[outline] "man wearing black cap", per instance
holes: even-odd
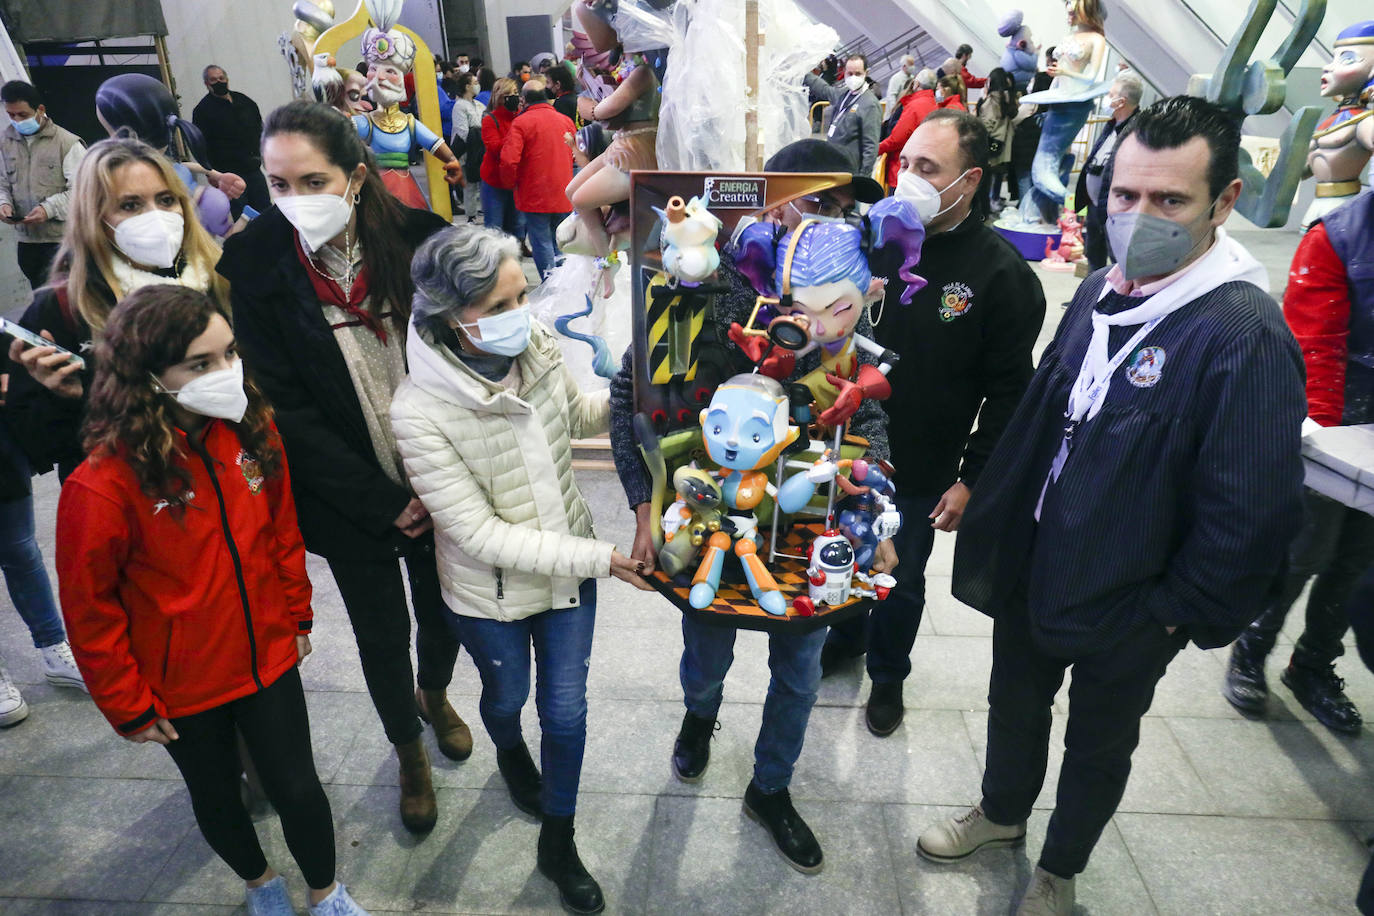
[[[805,873],[817,873],[823,866],[823,853],[811,830],[792,806],[788,788],[819,686],[821,650],[825,639],[825,629],[804,635],[769,634],[769,665],[772,673],[756,743],[754,775],[744,797],[746,813],[765,827],[790,865]],[[736,629],[706,625],[683,616],[684,651],[680,669],[686,712],[672,755],[673,772],[684,782],[698,783],[708,766],[711,740],[723,694],[723,681],[732,663]],[[651,483],[636,448],[632,427],[634,407],[629,353],[611,386],[612,446],[618,472],[638,522],[632,555],[652,570],[657,560],[651,534]],[[853,212],[856,202],[872,203],[882,198],[882,188],[870,178],[854,175],[852,183],[794,201],[768,212],[765,218],[793,230],[805,217],[841,218]],[[751,372],[754,363],[725,336],[732,322],[747,323],[758,294],[735,268],[731,250],[722,250],[717,282],[730,288],[716,297],[712,321],[717,336],[736,362],[735,372]],[[820,140],[806,139],[783,148],[765,164],[765,172],[852,173],[853,165],[845,151]],[[870,440],[870,454],[880,459],[888,458],[886,416],[876,402],[866,402],[851,422],[851,431]],[[818,368],[819,351],[799,357],[791,382]],[[874,331],[866,315],[857,324],[855,332],[871,337]],[[889,564],[895,559],[888,542],[883,542],[884,557]]]
[[[881,738],[894,732],[904,718],[903,683],[911,670],[910,656],[924,608],[924,569],[934,544],[934,531],[956,531],[974,482],[1017,405],[1033,373],[1032,351],[1044,319],[1045,301],[1039,280],[1012,246],[984,224],[988,200],[983,179],[988,163],[987,131],[981,122],[969,113],[943,109],[927,116],[903,146],[896,195],[909,200],[921,215],[927,233],[918,270],[928,283],[903,307],[901,283],[888,285],[875,340],[903,356],[889,374],[894,394],[882,405],[892,419],[891,447],[903,526],[893,541],[900,563],[897,588],[869,614],[832,627],[821,661],[828,676],[847,658],[867,653],[867,670],[873,683],[864,718],[871,733]],[[886,263],[873,263],[874,275],[884,275]]]

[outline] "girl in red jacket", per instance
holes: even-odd
[[[96,348],[96,370],[84,429],[88,459],[67,479],[58,506],[57,561],[62,607],[75,657],[97,706],[121,736],[135,743],[153,742],[165,746],[187,782],[197,823],[210,846],[246,881],[249,914],[294,913],[282,878],[268,865],[240,796],[235,730],[241,733],[271,802],[280,814],[285,839],[309,886],[311,914],[363,914],[336,879],[331,810],[314,768],[306,707],[297,665],[310,652],[311,594],[284,455],[267,405],[251,383],[245,383],[227,312],[200,291],[156,284],[131,293],[112,311]]]

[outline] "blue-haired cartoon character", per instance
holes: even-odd
[[[770,376],[781,379],[791,375],[797,356],[817,348],[823,351],[818,369],[799,380],[811,390],[826,426],[841,426],[857,409],[864,397],[883,398],[890,392],[883,369],[858,362],[860,347],[880,358],[880,363],[889,366],[896,356],[854,331],[867,305],[882,296],[883,281],[874,281],[868,261],[870,251],[896,245],[903,257],[897,276],[907,286],[900,299],[906,305],[926,281],[911,271],[919,261],[925,229],[914,209],[904,201],[886,197],[869,211],[865,226],[808,218],[794,230],[779,237],[774,226],[760,222],[744,229],[736,243],[735,265],[753,285],[768,310],[761,309],[754,322],[782,320],[797,324],[806,332],[807,343],[798,351],[774,351],[764,358],[769,346],[767,333],[751,328],[731,328],[731,338]]]
[[[721,467],[722,493],[731,524],[711,536],[689,592],[689,604],[698,609],[709,607],[716,598],[726,554],[733,543],[753,595],[765,612],[774,615],[786,614],[786,598],[758,555],[758,521],[754,511],[767,497],[774,497],[777,507],[788,514],[800,510],[812,498],[819,484],[835,478],[836,464],[824,458],[805,473],[793,475],[779,487],[773,486],[762,471],[799,437],[799,429],[789,423],[789,401],[779,381],[760,374],[735,375],[719,386],[701,416],[703,438],[710,459]]]

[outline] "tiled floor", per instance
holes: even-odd
[[[866,680],[857,668],[824,683],[793,786],[794,797],[827,851],[826,870],[811,878],[792,871],[740,809],[767,677],[764,639],[756,633],[740,636],[709,772],[695,787],[675,782],[667,761],[682,709],[676,671],[680,642],[677,612],[614,581],[603,583],[590,685],[590,728],[578,824],[579,848],[607,892],[608,912],[682,914],[1007,914],[1033,866],[1053,801],[1056,758],[1023,851],[995,851],[961,865],[934,866],[914,855],[915,839],[926,825],[976,800],[984,742],[991,623],[948,595],[953,538],[940,535],[930,564],[929,605],[906,688],[906,723],[888,740],[873,739],[861,724]],[[1374,740],[1336,738],[1314,723],[1279,686],[1267,721],[1244,721],[1217,694],[1225,656],[1191,648],[1172,664],[1144,726],[1130,786],[1078,886],[1079,914],[1347,914],[1368,853],[1362,839],[1374,830]],[[22,686],[33,711],[26,723],[0,733],[0,913],[88,916],[173,916],[240,912],[241,886],[209,850],[193,825],[184,789],[164,752],[118,740],[82,693],[46,686],[18,616],[0,607],[0,656]],[[418,841],[399,826],[395,766],[363,686],[351,633],[325,564],[311,560],[317,598],[316,653],[304,668],[318,766],[334,809],[340,876],[373,913],[518,913],[558,911],[555,893],[533,867],[537,826],[510,805],[476,714],[477,676],[464,655],[451,694],[478,734],[473,758],[457,765],[433,752],[441,813],[436,831]],[[611,474],[582,474],[603,537],[628,545],[632,523]],[[258,822],[272,861],[284,871],[298,901],[305,892],[272,816]],[[1340,665],[1356,703],[1374,715],[1374,680],[1351,656]],[[40,540],[50,560],[56,492],[52,477],[37,480]],[[1051,333],[1070,286],[1055,276],[1047,281]],[[1054,735],[1061,740],[1064,708],[1061,694]],[[538,735],[532,708],[526,730]],[[1282,644],[1270,672],[1282,665]]]

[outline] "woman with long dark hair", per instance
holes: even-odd
[[[245,881],[248,913],[276,916],[294,912],[283,878],[270,868],[240,796],[236,732],[241,734],[309,889],[309,910],[317,916],[356,916],[364,913],[335,879],[335,850],[331,808],[314,768],[306,704],[297,665],[311,650],[311,593],[286,464],[270,409],[256,387],[244,377],[226,307],[186,287],[155,285],[133,292],[111,313],[96,351],[98,363],[84,432],[90,455],[63,487],[57,522],[57,562],[63,610],[76,659],[98,707],[119,734],[132,742],[164,745],[185,779],[197,823],[210,846]]]
[[[989,138],[990,202],[993,212],[1000,212],[1002,206],[1000,191],[1004,176],[1011,183],[1009,172],[1011,157],[1011,144],[1013,121],[1017,113],[1016,93],[1012,77],[1002,67],[992,69],[988,76],[984,95],[977,104],[977,115],[987,129]]]
[[[471,753],[471,733],[445,697],[459,646],[445,622],[434,556],[432,522],[406,481],[389,419],[392,395],[406,374],[405,340],[413,287],[408,269],[415,247],[447,224],[433,213],[403,207],[385,188],[370,156],[350,123],[325,105],[299,100],[272,111],[263,126],[263,158],[275,207],[228,241],[218,271],[231,283],[233,312],[245,358],[277,411],[277,422],[294,469],[293,486],[306,548],[327,559],[353,626],[368,691],[400,763],[400,814],[406,828],[417,833],[432,829],[438,815],[421,719],[432,723],[441,753],[460,761]],[[410,624],[399,560],[405,560],[417,628],[418,674],[410,666]]]

